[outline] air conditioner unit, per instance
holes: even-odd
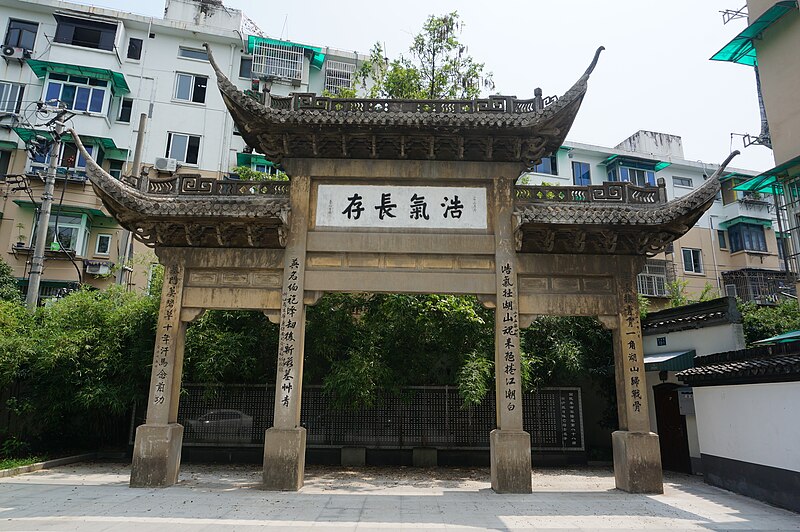
[[[175,172],[177,168],[177,160],[172,158],[165,158],[159,157],[155,159],[154,166],[157,171],[162,172]]]
[[[2,56],[7,59],[17,59],[21,60],[30,56],[29,52],[23,48],[8,46],[2,46]]]
[[[110,268],[108,264],[96,263],[94,264],[87,264],[85,268],[86,273],[96,275],[106,275],[110,273]]]

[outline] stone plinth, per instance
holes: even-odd
[[[136,431],[131,470],[130,487],[165,487],[173,485],[177,482],[179,473],[183,432],[183,426],[175,423],[161,425],[151,424],[140,425]]]
[[[306,443],[306,429],[302,427],[291,429],[280,429],[272,427],[266,430],[265,436],[263,474],[263,488],[272,491],[296,491],[303,487]]]
[[[630,493],[663,493],[663,487],[661,457],[658,435],[651,432],[639,432],[615,431],[612,435],[613,456],[615,479],[617,488]]]
[[[491,485],[493,490],[498,493],[531,493],[532,489],[531,480],[531,455],[530,436],[527,432],[495,429],[490,434]]]

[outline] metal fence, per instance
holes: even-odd
[[[396,449],[418,447],[431,447],[457,449],[485,449],[489,447],[489,433],[495,426],[495,401],[492,395],[480,405],[464,408],[456,388],[450,387],[407,387],[398,395],[385,393],[378,397],[375,406],[347,411],[339,411],[331,409],[321,386],[305,386],[302,395],[301,423],[307,430],[307,444],[311,447],[357,446]],[[273,424],[274,387],[259,385],[231,385],[211,386],[199,384],[185,384],[177,419],[184,427],[184,446],[209,446],[246,447],[263,445],[265,430]],[[541,388],[523,396],[524,428],[531,434],[532,450],[549,451],[584,451],[583,413],[580,387]]]

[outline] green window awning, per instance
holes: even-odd
[[[598,164],[606,166],[617,164],[616,165],[639,169],[653,171],[657,172],[669,166],[672,163],[665,161],[660,161],[657,159],[651,159],[640,157],[636,157],[614,154],[608,157]]]
[[[119,95],[130,93],[130,89],[122,73],[100,68],[45,61],[29,59],[26,62],[38,78],[43,79],[48,72],[88,77],[109,81],[114,94]]]
[[[653,354],[644,354],[645,371],[680,371],[694,367],[694,362],[695,350],[669,352]]]
[[[16,142],[14,141],[0,141],[0,150],[2,150],[6,151],[11,150],[11,151],[16,150],[18,146]]]
[[[262,155],[258,154],[244,153],[237,153],[237,166],[244,166],[251,167],[255,164],[264,165],[268,167],[274,166],[274,163],[268,160]]]
[[[732,40],[709,59],[713,60],[733,62],[750,66],[757,65],[756,51],[753,41],[761,37],[762,32],[790,11],[798,7],[797,0],[785,0],[777,2],[749,25]]]
[[[768,228],[772,228],[772,221],[770,220],[751,217],[745,216],[740,216],[724,221],[719,224],[718,229],[726,229],[737,224],[744,223],[755,225],[760,225]]]
[[[783,194],[782,186],[777,182],[777,178],[773,175],[757,176],[734,187],[733,190],[747,192],[771,193]]]
[[[105,153],[116,151],[117,154],[124,152],[127,156],[127,150],[123,148],[118,148],[113,139],[106,137],[101,137],[86,135],[78,135],[84,144],[99,144]],[[52,135],[49,131],[18,127],[13,127],[14,132],[27,144],[33,137],[40,135],[52,141]],[[62,140],[70,143],[73,139],[69,133],[62,135]]]
[[[99,217],[113,219],[113,218],[99,209],[84,206],[65,204],[61,206],[61,213],[69,212],[86,214],[92,217]],[[29,200],[15,199],[12,201],[22,208],[28,208],[33,209],[37,207],[37,205]]]
[[[308,53],[310,53],[310,65],[318,69],[321,69],[325,60],[325,55],[320,47],[316,47],[292,42],[250,35],[248,38],[248,53],[253,53],[254,45],[256,42],[275,46],[290,47],[297,47],[302,48]]]
[[[104,148],[105,159],[121,161],[126,161],[128,158],[128,150],[119,148]]]

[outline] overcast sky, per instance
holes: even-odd
[[[589,83],[589,91],[567,140],[612,147],[642,128],[682,136],[686,159],[721,162],[733,147],[743,152],[733,163],[737,167],[761,171],[774,167],[771,150],[756,145],[743,150],[741,137],[731,138],[731,133],[759,134],[760,125],[753,69],[747,66],[707,60],[747,25],[744,18],[724,25],[720,10],[740,8],[745,0],[604,0],[515,1],[507,0],[406,0],[390,2],[351,0],[344,2],[309,0],[292,2],[225,0],[225,6],[241,9],[269,36],[364,53],[377,41],[384,43],[390,59],[407,52],[413,34],[418,32],[428,15],[457,11],[465,25],[461,38],[475,59],[484,62],[488,71],[492,72],[498,93],[532,98],[534,88],[541,87],[545,95],[563,94],[586,69],[597,46],[607,47]],[[137,0],[135,13],[163,17],[164,0]],[[92,4],[130,11],[131,2],[119,0],[93,0]]]

